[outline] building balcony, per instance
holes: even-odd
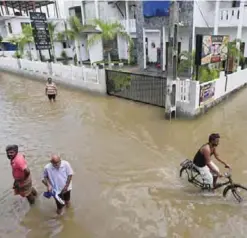
[[[130,33],[135,33],[136,31],[136,19],[129,19],[129,30]],[[125,20],[121,20],[113,18],[114,19],[108,19],[107,21],[111,23],[115,22],[119,22],[125,29],[127,32],[127,22],[128,20],[124,19]]]
[[[135,33],[136,31],[136,19],[129,19],[129,32],[131,33]],[[125,28],[127,31],[127,20],[120,20],[120,22]]]
[[[240,21],[239,17],[240,15],[240,8],[222,8],[220,9],[219,20],[219,27],[237,27]],[[243,26],[246,27],[247,27],[247,7],[245,7],[243,16],[244,14]]]
[[[116,19],[117,18],[113,18],[111,19],[106,19],[102,20],[105,21],[109,23],[119,22],[125,29],[127,32],[127,21],[126,19],[122,20]],[[136,33],[136,19],[129,19],[129,33]],[[92,24],[93,19],[86,19],[86,24]]]

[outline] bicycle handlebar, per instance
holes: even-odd
[[[228,170],[229,171],[225,172],[223,176],[226,178],[229,178],[231,175],[232,169],[231,168],[227,168]]]

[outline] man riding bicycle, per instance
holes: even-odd
[[[220,135],[216,133],[212,133],[209,137],[208,143],[204,145],[199,149],[194,158],[193,162],[195,166],[198,170],[205,184],[209,184],[211,188],[215,188],[216,186],[216,182],[218,177],[222,177],[221,173],[219,172],[219,168],[213,162],[211,158],[212,155],[220,162],[225,165],[226,168],[230,168],[230,166],[219,158],[219,154],[217,153],[216,148],[219,144]]]

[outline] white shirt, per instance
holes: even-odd
[[[59,168],[55,168],[51,163],[47,164],[44,169],[44,178],[47,177],[48,177],[52,186],[53,190],[54,190],[59,193],[59,191],[60,193],[65,186],[68,178],[68,176],[73,175],[73,171],[68,161],[62,160]],[[72,181],[71,181],[68,188],[68,191],[72,189]]]

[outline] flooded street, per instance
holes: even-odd
[[[213,196],[205,196],[192,186],[181,180],[178,175],[180,162],[184,159],[192,157],[200,145],[205,142],[211,132],[219,132],[222,138],[219,147],[220,157],[232,166],[234,181],[247,185],[247,153],[246,149],[247,127],[247,89],[242,90],[228,101],[211,110],[207,115],[196,120],[186,121],[178,120],[170,122],[163,119],[164,109],[110,97],[97,96],[86,93],[59,88],[58,101],[54,104],[50,104],[44,94],[44,84],[8,74],[0,73],[0,170],[1,174],[0,185],[0,237],[41,238],[53,237],[66,238],[70,236],[74,238],[177,238],[246,237],[247,227],[247,206],[224,200],[220,190]],[[72,207],[60,219],[55,216],[55,202],[42,197],[42,193],[45,189],[41,182],[43,167],[49,160],[50,153],[57,153],[70,162],[75,172],[72,194]],[[5,155],[5,145],[15,143],[20,145],[20,151],[24,151],[36,186],[40,194],[37,204],[31,210],[25,200],[13,194],[11,187],[13,182],[10,165]]]

